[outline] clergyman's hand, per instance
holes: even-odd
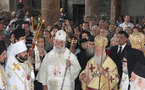
[[[87,85],[90,81],[90,78],[84,73],[81,74],[81,78]]]
[[[70,60],[66,60],[66,66],[69,67],[71,66],[71,64]]]
[[[101,66],[102,65],[97,64],[98,69],[100,74],[101,74],[105,75],[106,73],[105,69]]]

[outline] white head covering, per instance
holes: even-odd
[[[27,50],[26,44],[25,44],[24,40],[20,40],[20,41],[14,44],[13,43],[14,50],[13,48],[14,52],[13,55],[15,56],[17,54],[23,52]]]
[[[6,55],[9,55],[7,59],[6,65],[8,65],[8,64],[13,62],[13,60],[17,54],[23,52],[27,50],[27,48],[25,44],[24,40],[20,40],[20,41],[14,44],[13,43],[9,49],[9,53]]]
[[[56,40],[61,40],[66,41],[66,32],[64,30],[61,30],[57,31],[55,38],[55,40],[58,39]]]

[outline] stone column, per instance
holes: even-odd
[[[28,6],[27,5],[27,1],[29,0],[23,0],[23,10],[25,11],[26,10]]]
[[[98,17],[99,13],[99,0],[85,0],[85,16],[96,17]]]
[[[120,7],[118,4],[118,0],[111,0],[111,16],[110,21],[111,19],[111,24],[115,24],[116,22],[117,17],[118,18],[119,13],[120,9],[119,11]]]
[[[10,4],[9,6],[9,0],[0,0],[0,12],[1,10],[4,11],[9,11],[10,9],[9,8]]]
[[[45,21],[45,26],[50,25],[55,25],[53,24],[59,20],[59,14],[60,4],[60,0],[41,0],[41,13],[42,19],[46,18]]]

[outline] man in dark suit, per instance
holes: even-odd
[[[121,79],[122,76],[122,64],[121,60],[122,60],[124,56],[124,52],[128,50],[128,49],[131,47],[127,45],[126,41],[127,41],[129,36],[128,35],[125,31],[120,31],[118,34],[119,43],[120,44],[112,47],[111,48],[111,49],[109,53],[109,57],[110,55],[111,59],[113,59],[113,60],[116,64],[118,68],[118,72]]]

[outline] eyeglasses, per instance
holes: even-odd
[[[121,62],[125,62],[124,63],[128,61],[121,60]]]

